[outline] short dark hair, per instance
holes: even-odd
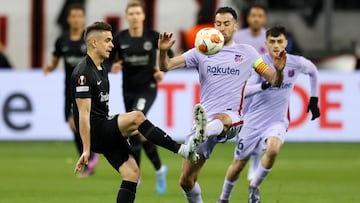
[[[251,9],[256,8],[262,9],[266,15],[267,11],[267,7],[263,6],[265,5],[258,4],[254,4],[250,6],[247,12],[247,17],[250,13]]]
[[[221,7],[219,8],[218,9],[215,14],[219,14],[230,13],[233,17],[236,22],[238,17],[236,12],[233,8],[229,7]]]
[[[281,35],[282,33],[286,38],[286,31],[285,27],[280,25],[275,25],[277,26],[274,26],[270,28],[266,31],[266,37],[272,36],[273,37],[277,37]]]
[[[144,4],[140,1],[138,0],[131,0],[127,5],[125,10],[127,14],[129,8],[134,7],[141,7],[144,12],[145,12]]]
[[[83,4],[79,3],[74,3],[70,5],[69,6],[67,10],[67,16],[69,16],[71,11],[74,10],[82,10],[85,15],[85,8]]]
[[[111,25],[106,22],[95,22],[86,27],[84,34],[84,39],[86,42],[87,38],[87,37],[91,32],[96,31],[110,31],[111,33],[112,29]]]

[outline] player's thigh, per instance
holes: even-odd
[[[119,115],[117,119],[118,127],[123,136],[127,137],[131,135],[133,135],[137,133],[137,130],[140,124],[146,120],[146,118],[142,112],[138,111],[134,111],[127,113],[123,114],[119,114]]]
[[[257,153],[259,147],[260,147],[262,139],[261,135],[259,131],[260,130],[249,128],[244,126],[241,130],[237,139],[235,148],[234,152],[234,156],[235,160],[248,160],[250,156],[251,155]]]

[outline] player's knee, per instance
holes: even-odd
[[[181,175],[179,181],[180,186],[181,186],[184,191],[188,191],[192,189],[195,183],[196,182],[187,176]]]
[[[132,125],[137,126],[138,126],[146,120],[146,118],[144,114],[140,111],[134,111],[130,113],[131,115],[131,121]]]
[[[134,167],[130,168],[126,169],[128,170],[124,170],[120,172],[122,176],[123,179],[126,180],[134,182],[138,182],[138,181],[140,178],[140,169],[137,167]]]
[[[269,157],[275,159],[279,152],[279,147],[272,145],[268,147],[266,151],[266,152],[268,156]]]

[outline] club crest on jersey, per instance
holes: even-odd
[[[86,77],[83,75],[81,75],[78,79],[78,81],[77,81],[79,85],[85,85],[86,83]]]
[[[288,75],[289,77],[293,77],[295,74],[295,69],[290,69],[292,70],[288,70]]]
[[[152,43],[150,41],[146,41],[145,43],[144,41],[143,47],[146,51],[150,51],[153,47]]]
[[[242,55],[236,54],[234,59],[235,61],[235,62],[239,63],[243,61],[243,59]]]

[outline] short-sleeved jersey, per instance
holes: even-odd
[[[252,101],[247,112],[245,113],[244,118],[244,125],[256,129],[265,128],[270,125],[276,123],[285,125],[286,128],[288,128],[290,118],[289,117],[289,102],[291,93],[295,84],[297,78],[301,73],[317,77],[317,71],[316,66],[312,62],[307,59],[303,57],[289,54],[287,54],[287,59],[285,67],[283,72],[284,74],[284,78],[281,87],[271,87],[252,96]],[[266,64],[268,64],[274,69],[273,65],[271,65],[274,62],[269,54],[261,55]],[[265,79],[257,74],[253,73],[249,81],[255,81],[260,82],[265,81]],[[254,77],[258,79],[254,80]]]
[[[83,37],[76,41],[71,40],[70,37],[70,33],[68,32],[56,39],[55,48],[53,52],[53,56],[60,57],[58,58],[63,57],[64,64],[65,68],[65,84],[66,86],[70,85],[70,81],[71,75],[75,67],[83,58],[86,54],[86,45],[84,40]]]
[[[230,110],[237,111],[241,114],[244,89],[246,82],[250,75],[256,61],[261,58],[260,56],[254,48],[245,44],[237,44],[233,43],[232,45],[226,46],[218,53],[210,56],[204,55],[197,51],[195,48],[191,49],[183,54],[187,67],[194,67],[198,70],[199,76],[201,96],[200,94],[201,103],[207,111],[210,117],[225,110]]]
[[[263,28],[258,36],[253,36],[251,33],[251,32],[250,28],[244,28],[246,29],[241,29],[234,33],[234,37],[233,38],[235,42],[235,43],[242,44],[248,44],[254,47],[259,53],[259,54],[263,54],[267,53],[267,49],[265,44],[266,38],[266,30]]]
[[[97,120],[101,120],[108,117],[109,107],[108,108],[109,96],[109,83],[107,70],[103,68],[103,70],[98,70],[91,58],[87,55],[76,67],[73,72],[71,78],[72,101],[75,121],[77,128],[79,123],[79,114],[75,99],[78,98],[91,98],[91,109],[90,116],[91,124]]]
[[[110,60],[113,60],[117,52],[120,59],[123,60],[123,87],[124,91],[140,90],[156,83],[153,75],[155,71],[154,68],[156,64],[159,33],[152,30],[144,29],[143,36],[141,37],[131,37],[128,30],[121,31],[114,36],[114,48],[111,55]]]

